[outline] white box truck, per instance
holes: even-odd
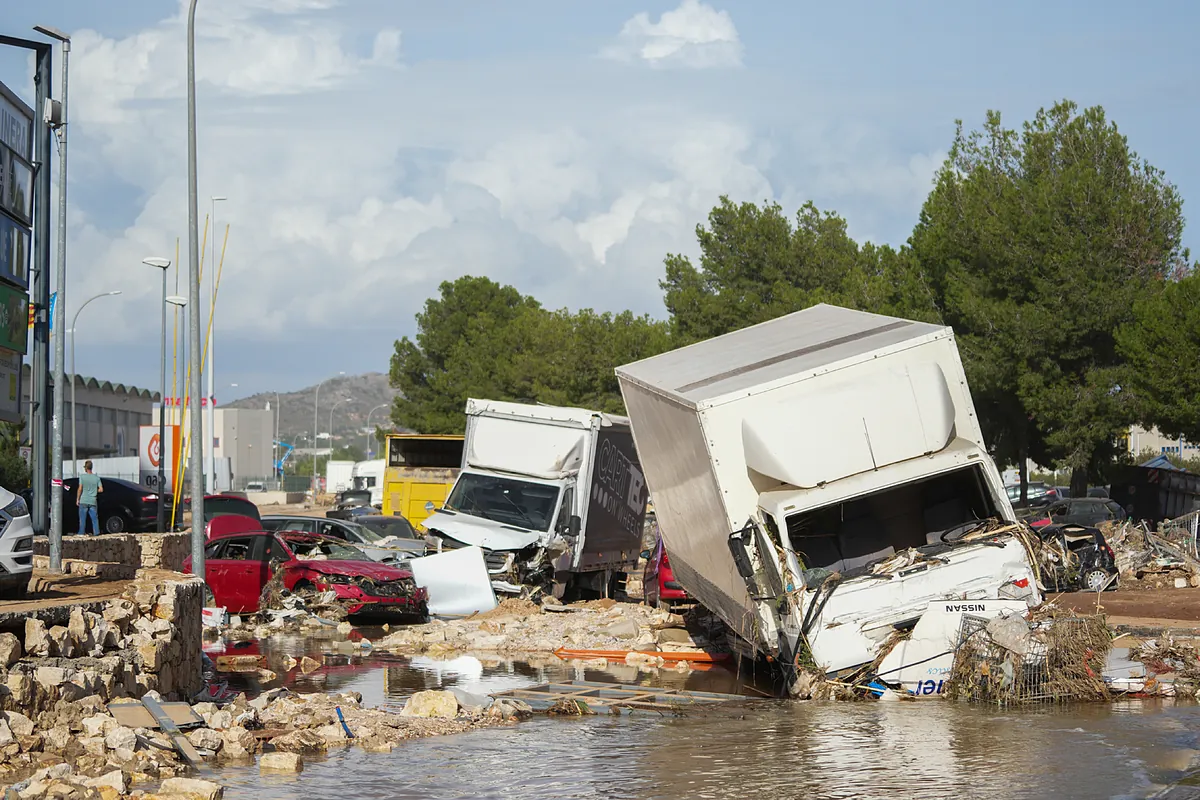
[[[582,409],[468,399],[462,469],[443,506],[423,522],[430,542],[437,551],[469,545],[482,547],[495,590],[512,594],[540,587],[560,594],[569,587],[604,592],[616,573],[632,568],[638,559],[648,494],[627,418]]]
[[[803,662],[831,674],[872,662],[893,632],[913,626],[933,601],[1011,599],[1040,603],[1039,587],[1021,536],[988,530],[1015,519],[998,471],[986,452],[952,330],[945,327],[821,305],[616,369],[667,551],[677,580],[756,650],[783,664],[791,674]]]

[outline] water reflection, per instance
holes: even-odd
[[[745,704],[712,707],[683,717],[639,716],[537,719],[516,726],[409,742],[388,757],[346,749],[307,765],[302,784],[286,779],[264,779],[252,768],[222,772],[228,798],[308,798],[342,796],[349,780],[360,798],[646,798],[650,800],[746,797],[767,800],[790,798],[1144,798],[1187,773],[1200,749],[1200,709],[1148,701],[1018,711],[969,706],[937,700],[829,704],[748,700]],[[521,662],[466,656],[446,660],[340,653],[335,645],[307,640],[265,647],[302,648],[313,657],[345,657],[345,663],[323,666],[324,688],[360,691],[366,703],[392,704],[424,688],[453,688],[475,696],[543,682],[575,679],[736,692],[743,683],[725,671],[683,674],[667,670],[652,674],[621,665],[604,669],[550,659]],[[314,676],[289,676],[285,680],[321,682]]]

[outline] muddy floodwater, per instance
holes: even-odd
[[[226,798],[506,798],[755,798],[759,800],[803,798],[1145,798],[1191,774],[1200,764],[1200,709],[1193,705],[1131,700],[1110,704],[1007,711],[932,700],[913,702],[812,703],[762,700],[747,696],[747,702],[677,717],[637,716],[533,719],[514,726],[408,742],[389,755],[368,754],[351,747],[311,760],[300,778],[260,776],[254,767],[221,769]],[[549,659],[528,663],[462,657],[450,660],[388,656],[353,657],[308,676],[293,675],[286,679],[293,690],[358,691],[367,705],[400,705],[414,690],[450,687],[476,696],[553,680],[582,679],[752,694],[733,674],[718,670],[684,676],[667,670],[654,676],[622,666],[606,670],[580,669]],[[311,641],[263,643],[264,652],[314,652]],[[1170,798],[1200,796],[1177,785]]]

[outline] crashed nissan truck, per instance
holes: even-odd
[[[443,506],[424,521],[428,542],[436,552],[468,546],[482,547],[493,589],[502,594],[529,596],[542,593],[605,592],[638,561],[648,494],[627,418],[583,409],[468,399],[462,468]]]
[[[823,304],[616,369],[664,542],[678,581],[703,604],[719,615],[749,647],[779,665],[790,689],[800,669],[814,666],[828,675],[847,675],[872,662],[926,615],[988,613],[1015,606],[1023,610],[1042,602],[1037,578],[997,468],[987,454],[951,328],[872,314]]]

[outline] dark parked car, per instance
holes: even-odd
[[[1105,587],[1112,589],[1117,587],[1115,557],[1102,532],[1097,528],[1074,524],[1052,524],[1038,529],[1038,535],[1045,542],[1055,545],[1068,556],[1066,563],[1059,563],[1051,574],[1046,575],[1047,587],[1055,591],[1066,591],[1081,590],[1097,591]]]
[[[1028,482],[1026,489],[1026,506],[1035,508],[1044,506],[1063,498],[1056,487],[1048,487],[1044,482]],[[1019,483],[1005,486],[1008,498],[1015,507],[1019,507],[1020,489]]]
[[[102,532],[112,534],[124,532],[141,532],[156,531],[159,494],[136,483],[114,478],[101,477],[102,490],[97,497],[97,514]],[[78,533],[78,512],[76,501],[78,478],[66,478],[63,484],[63,531],[67,534]],[[169,521],[173,500],[172,495],[164,494],[165,516]]]
[[[1086,526],[1095,526],[1107,521],[1121,522],[1127,518],[1123,508],[1115,501],[1099,498],[1073,498],[1051,505],[1046,511],[1049,520],[1041,524],[1072,524]]]
[[[349,519],[362,514],[372,514],[376,511],[371,505],[371,494],[370,490],[351,489],[340,492],[336,495],[334,507],[326,513],[326,517],[333,519]]]

